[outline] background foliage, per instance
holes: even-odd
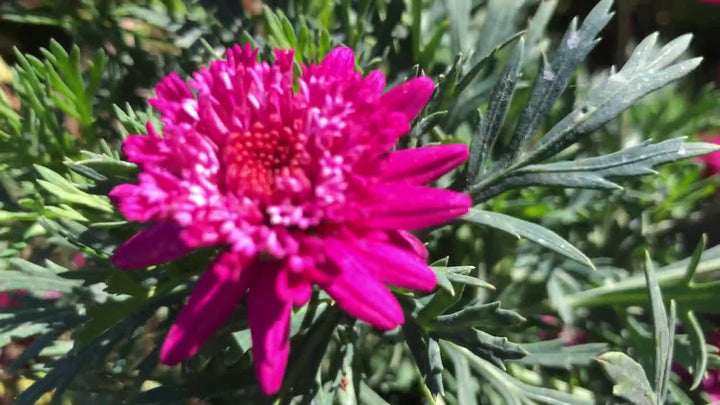
[[[712,5],[681,2],[577,2],[514,0],[291,0],[270,2],[219,0],[8,1],[0,5],[0,36],[18,47],[3,54],[0,76],[4,83],[0,109],[0,285],[5,306],[0,314],[4,396],[6,403],[177,403],[190,400],[210,403],[265,402],[329,403],[576,404],[628,401],[635,404],[708,403],[714,393],[701,382],[707,371],[720,368],[711,333],[717,328],[719,251],[717,177],[708,177],[694,157],[717,149],[699,140],[720,128],[718,91],[708,82],[718,70],[707,37],[682,35],[691,12],[720,14]],[[252,41],[268,59],[271,47],[295,47],[298,64],[318,61],[336,44],[354,48],[360,70],[383,69],[392,84],[423,73],[437,82],[436,92],[400,147],[459,142],[471,145],[471,159],[464,167],[440,180],[439,185],[469,192],[477,204],[461,222],[423,232],[439,282],[438,290],[425,296],[397,290],[408,321],[401,329],[382,335],[365,324],[351,321],[320,293],[292,315],[292,358],[280,397],[265,399],[254,385],[244,307],[194,358],[177,368],[158,366],[157,348],[196,276],[211,258],[207,252],[193,252],[187,259],[136,273],[114,269],[108,259],[115,247],[138,229],[122,220],[105,195],[114,185],[135,180],[136,167],[122,160],[118,145],[127,134],[144,133],[144,122],[155,119],[146,102],[156,81],[172,70],[184,76],[221,54],[226,46]],[[711,57],[699,69],[698,52]],[[707,30],[700,17],[690,29]],[[658,24],[662,34],[647,33]]]

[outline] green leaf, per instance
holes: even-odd
[[[688,34],[675,39],[660,49],[656,49],[657,34],[652,34],[644,39],[635,50],[628,61],[618,73],[611,70],[609,76],[603,81],[591,89],[585,100],[580,106],[554,126],[527,155],[520,158],[524,162],[534,163],[550,157],[579,140],[581,136],[596,130],[646,95],[684,76],[696,68],[703,58],[695,58],[672,64],[688,47],[692,36]]]
[[[107,281],[107,287],[106,292],[114,294],[122,294],[140,298],[146,298],[148,294],[148,291],[126,271],[122,270],[113,270],[110,277]]]
[[[342,367],[339,373],[343,382],[344,382],[343,389],[338,390],[335,397],[340,405],[357,405],[357,397],[355,388],[353,368],[353,362],[355,354],[355,350],[352,342],[344,345],[344,352],[342,362]]]
[[[708,313],[717,313],[720,309],[712,302],[712,298],[720,294],[720,285],[717,281],[698,284],[687,284],[689,270],[697,268],[697,275],[706,275],[720,270],[720,246],[716,246],[703,252],[702,257],[695,268],[694,264],[696,260],[695,255],[664,267],[656,272],[658,280],[664,287],[664,295],[677,301],[683,308],[687,308]],[[647,287],[644,275],[636,275],[612,284],[579,292],[566,297],[568,304],[574,307],[583,307],[607,305],[644,305],[647,301]]]
[[[557,6],[557,0],[543,0],[538,7],[535,13],[529,23],[526,32],[525,50],[524,52],[525,56],[523,63],[525,65],[537,59],[545,49],[549,42],[545,37],[545,31],[552,17]]]
[[[341,319],[343,313],[335,306],[325,311],[304,336],[293,339],[291,353],[288,363],[288,369],[283,382],[283,392],[303,393],[315,385],[314,380],[332,337],[333,332]]]
[[[11,342],[17,340],[21,340],[29,337],[46,333],[46,332],[52,328],[47,324],[43,323],[30,323],[26,324],[23,324],[7,328],[0,330],[0,347],[4,347]]]
[[[484,289],[495,290],[495,287],[487,282],[474,277],[459,273],[449,272],[445,276],[453,283],[465,285]]]
[[[386,401],[363,381],[361,380],[359,388],[359,392],[358,396],[361,404],[368,405],[388,405],[390,404]]]
[[[66,161],[65,164],[71,168],[82,166],[92,169],[98,173],[107,177],[116,176],[125,179],[129,178],[137,173],[138,169],[136,164],[120,160],[120,159],[103,154],[100,154],[87,151],[81,151],[88,158],[83,160],[73,161]]]
[[[517,23],[523,13],[522,9],[525,6],[526,0],[489,0],[486,10],[486,18],[480,31],[476,45],[475,54],[481,57],[489,54],[501,44],[516,31]],[[459,35],[466,36],[466,31],[458,33]],[[470,17],[468,12],[464,18]]]
[[[42,335],[36,336],[30,344],[26,346],[21,355],[14,360],[6,372],[9,374],[14,374],[27,365],[33,359],[42,353],[47,356],[48,352],[44,350],[52,345],[58,338],[68,330],[74,327],[81,322],[82,318],[80,317],[75,317],[75,319],[63,319],[62,325],[54,327]]]
[[[117,105],[113,105],[113,109],[117,119],[122,125],[119,126],[123,136],[125,137],[131,134],[144,134],[147,130],[145,124],[148,118],[148,114],[142,112],[139,114],[133,110],[129,103],[126,103],[124,110]]]
[[[683,317],[683,323],[688,333],[690,344],[695,362],[692,368],[693,381],[690,390],[693,390],[700,386],[706,372],[708,360],[707,346],[704,334],[696,317],[692,311],[683,311],[681,313]]]
[[[413,137],[418,137],[426,133],[438,124],[439,124],[442,119],[446,117],[448,111],[439,111],[428,115],[424,117],[411,129],[410,134]]]
[[[457,381],[457,396],[459,404],[468,405],[476,405],[477,401],[476,397],[477,383],[475,378],[471,375],[469,363],[466,357],[454,350],[447,352],[453,363],[454,375]]]
[[[462,218],[467,221],[484,225],[509,233],[519,238],[525,238],[531,241],[554,251],[572,260],[589,267],[594,268],[592,262],[581,252],[555,233],[539,225],[518,219],[514,217],[503,214],[473,208]]]
[[[662,296],[653,265],[648,253],[646,251],[645,269],[645,273],[650,301],[651,311],[653,319],[654,342],[656,350],[655,361],[655,391],[660,403],[663,403],[667,385],[669,369],[668,365],[672,360],[672,350],[673,342],[672,335],[675,327],[674,323],[669,324]]]
[[[111,256],[119,241],[113,241],[103,234],[99,226],[101,224],[96,223],[97,228],[90,228],[72,220],[62,219],[55,221],[45,218],[39,218],[40,225],[51,234],[59,236],[68,242],[82,250],[98,257],[107,258]]]
[[[65,294],[70,293],[76,288],[80,288],[82,281],[76,280],[70,280],[60,277],[52,271],[46,269],[43,271],[20,271],[0,270],[0,291],[26,290],[33,291],[57,291]],[[12,262],[17,266],[26,266],[33,264],[23,260],[17,259]],[[32,265],[41,269],[42,267]]]
[[[418,325],[411,321],[407,321],[402,327],[404,337],[417,366],[426,385],[433,396],[444,395],[444,389],[442,379],[442,374],[443,366],[437,341],[428,336]]]
[[[465,74],[460,79],[454,89],[456,96],[459,96],[481,73],[490,68],[491,62],[495,61],[495,54],[500,50],[522,36],[523,32],[521,31],[509,36],[487,54],[480,57],[475,61]]]
[[[493,91],[486,113],[482,116],[476,132],[473,137],[470,148],[470,156],[468,166],[468,183],[473,184],[477,178],[483,175],[486,169],[487,161],[493,149],[497,139],[508,108],[512,99],[517,83],[523,58],[524,39],[521,37],[507,67],[500,77]]]
[[[503,360],[509,360],[520,359],[528,354],[521,345],[510,341],[505,337],[497,337],[476,329],[468,329],[457,331],[433,331],[430,335],[449,341],[466,348],[476,355],[489,361],[497,367],[504,369]]]
[[[599,33],[611,19],[612,15],[609,11],[613,0],[602,0],[591,10],[578,30],[577,25],[577,18],[573,19],[554,55],[550,64],[543,63],[532,88],[530,98],[518,121],[515,131],[509,143],[507,161],[513,161],[523,153],[532,136],[542,124],[571,79],[577,67],[598,42],[596,38]]]
[[[598,355],[608,350],[608,343],[595,343],[567,346],[561,339],[522,345],[529,355],[514,362],[528,366],[540,366],[544,367],[565,369],[569,370],[577,366],[587,366],[593,363]]]
[[[174,385],[165,385],[142,392],[135,397],[133,403],[138,404],[182,403],[185,398],[211,398],[230,393],[237,393],[234,399],[242,403],[262,403],[267,399],[258,388],[257,383],[252,367],[235,367],[220,375],[195,375],[182,384]]]
[[[295,39],[294,34],[291,40],[288,36],[285,27],[287,19],[284,15],[280,16],[274,13],[272,9],[267,5],[263,5],[262,14],[265,20],[269,33],[268,37],[271,44],[274,48],[279,48],[288,49],[294,47]]]
[[[48,191],[56,196],[63,201],[82,205],[109,213],[113,213],[113,206],[104,198],[86,193],[82,191],[75,185],[55,172],[45,167],[38,165],[34,165],[39,174],[47,181],[37,180],[39,184]]]
[[[85,346],[116,324],[121,320],[141,308],[145,301],[138,299],[131,299],[123,302],[111,302],[87,307],[88,321],[84,323],[82,327],[75,331],[73,337],[79,346]]]
[[[422,47],[420,55],[416,61],[425,68],[428,69],[432,63],[437,53],[438,47],[439,47],[449,25],[449,23],[445,21],[435,24],[434,30],[429,41]]]
[[[591,398],[583,397],[574,393],[564,392],[541,387],[537,387],[517,380],[490,362],[474,354],[469,350],[465,348],[449,342],[441,342],[443,349],[450,353],[455,352],[467,358],[470,365],[475,370],[499,393],[506,404],[511,405],[518,405],[539,402],[549,404],[582,405],[590,405],[595,403]]]
[[[500,301],[490,303],[470,305],[466,306],[457,312],[451,314],[438,316],[429,323],[428,327],[432,330],[448,331],[453,330],[461,330],[469,328],[485,326],[485,327],[492,326],[505,327],[514,325],[525,322],[525,318],[513,311],[500,308]]]
[[[537,185],[592,189],[623,189],[609,178],[616,178],[656,174],[653,168],[660,165],[710,153],[719,149],[718,145],[696,142],[685,142],[685,137],[668,140],[653,144],[648,140],[632,147],[613,153],[597,157],[543,164],[530,165],[516,171],[497,184],[490,188],[477,190],[480,200],[486,200],[495,194],[513,189]]]
[[[467,47],[466,40],[470,22],[471,14],[471,0],[446,0],[445,5],[450,23],[451,45],[452,54],[457,54],[465,51]]]
[[[447,275],[448,273],[444,267],[439,267],[431,266],[431,268],[435,274],[437,279],[437,283],[439,288],[445,291],[451,296],[455,296],[455,291],[453,286],[450,280]]]
[[[15,404],[22,405],[34,405],[42,395],[54,389],[54,397],[59,399],[80,370],[89,363],[103,358],[115,345],[118,341],[132,335],[137,328],[146,322],[148,318],[154,314],[158,307],[176,302],[181,298],[177,295],[166,295],[148,303],[137,313],[118,322],[96,339],[91,342],[84,348],[57,361],[48,373],[19,395],[15,400]]]
[[[38,215],[37,213],[29,212],[14,212],[10,211],[0,210],[0,224],[17,221],[33,221],[37,219]]]
[[[557,269],[552,272],[547,281],[547,286],[548,298],[550,302],[557,310],[560,317],[565,324],[573,324],[575,319],[574,309],[566,302],[565,298],[569,293],[576,292],[580,289],[579,283],[568,273],[561,269]]]
[[[641,366],[632,359],[623,353],[619,352],[608,352],[596,358],[614,384],[613,389],[613,394],[623,398],[636,405],[655,405],[659,403]]]

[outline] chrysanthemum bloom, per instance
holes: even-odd
[[[429,78],[415,78],[383,94],[385,77],[377,70],[364,77],[355,71],[353,51],[337,47],[318,65],[303,66],[300,77],[292,77],[293,51],[276,50],[274,64],[257,62],[257,51],[247,45],[227,51],[227,60],[217,60],[195,75],[189,86],[174,73],[161,80],[151,104],[162,112],[163,137],[148,124],[148,136],[132,135],[122,144],[126,157],[140,166],[139,183],[118,185],[109,195],[127,219],[151,224],[117,249],[112,261],[120,268],[138,268],[170,261],[202,246],[221,246],[221,253],[199,279],[184,309],[180,312],[161,349],[161,362],[172,365],[192,356],[226,319],[246,292],[256,374],[263,391],[269,394],[279,391],[287,361],[291,308],[308,302],[314,284],[324,289],[344,311],[381,329],[393,329],[404,321],[403,312],[386,285],[428,291],[436,286],[436,278],[425,262],[427,253],[422,243],[405,230],[441,224],[467,212],[472,201],[464,194],[425,186],[464,161],[469,156],[465,145],[447,145],[392,151],[397,139],[409,130],[409,123],[425,105],[434,88]]]

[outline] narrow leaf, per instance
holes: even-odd
[[[693,381],[690,389],[693,390],[700,386],[700,384],[705,376],[708,361],[707,344],[701,327],[695,315],[692,311],[682,311],[683,322],[688,333],[691,348],[694,356],[695,362],[692,369]]]
[[[659,50],[655,49],[656,36],[651,35],[640,44],[624,67],[618,72],[611,71],[606,79],[591,89],[585,101],[575,110],[553,127],[527,155],[521,159],[525,162],[535,163],[552,156],[580,139],[580,137],[597,129],[619,114],[644,96],[684,76],[696,68],[703,58],[695,58],[672,64],[679,55],[687,49],[688,40],[674,41]]]
[[[655,360],[655,391],[660,398],[664,384],[665,378],[665,366],[670,350],[671,343],[670,339],[667,313],[662,298],[662,294],[657,279],[653,265],[648,253],[646,251],[645,269],[645,273],[653,321],[654,338],[656,351]]]
[[[483,175],[485,171],[485,166],[498,137],[504,118],[513,96],[517,83],[523,58],[524,39],[521,37],[507,67],[500,77],[494,89],[486,112],[480,121],[480,125],[472,140],[468,168],[468,181],[471,185],[478,177]]]
[[[503,214],[476,209],[472,209],[463,218],[467,221],[484,225],[509,233],[519,238],[525,238],[531,241],[554,251],[572,260],[589,267],[594,268],[592,262],[581,252],[561,237],[548,229],[536,224]]]
[[[608,349],[608,343],[593,343],[570,346],[565,346],[564,342],[560,339],[530,344],[523,344],[523,347],[528,351],[529,355],[516,361],[521,364],[529,366],[540,366],[552,368],[557,368],[570,370],[572,367],[581,366],[588,366],[595,360],[597,356],[604,352]]]
[[[509,144],[507,161],[512,161],[522,154],[532,136],[537,130],[571,80],[573,74],[577,67],[598,42],[596,38],[600,31],[605,27],[612,17],[610,10],[613,0],[602,0],[591,10],[578,30],[577,25],[577,18],[572,21],[552,59],[552,63],[542,66],[533,86],[528,104],[521,114],[514,133]]]
[[[432,321],[429,326],[431,330],[440,330],[444,331],[465,329],[475,327],[501,326],[500,327],[515,325],[526,321],[523,317],[516,312],[506,309],[500,308],[500,301],[490,303],[470,305],[465,307],[459,311],[451,314],[439,316]]]

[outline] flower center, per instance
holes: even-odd
[[[280,126],[276,128],[265,128],[262,123],[257,122],[248,130],[241,133],[234,132],[229,135],[229,140],[222,153],[222,161],[225,171],[225,189],[238,195],[248,196],[258,198],[269,197],[278,189],[278,179],[299,176],[304,176],[304,168],[310,159],[305,147],[306,135],[287,126]]]

